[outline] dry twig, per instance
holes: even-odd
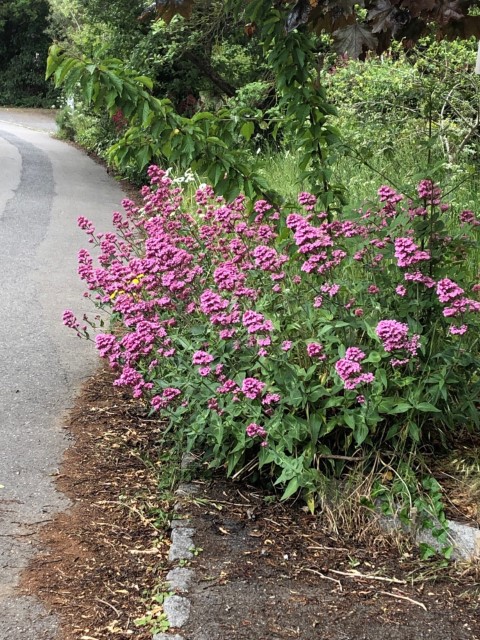
[[[357,579],[375,580],[382,581],[390,583],[402,584],[406,584],[406,580],[400,580],[395,578],[391,578],[380,576],[367,574],[363,574],[357,571],[348,572],[338,571],[340,570],[328,569],[333,573],[344,576]]]
[[[343,592],[343,588],[340,580],[331,577],[324,574],[319,571],[305,567],[301,567],[301,571],[305,571],[317,575],[323,579],[329,580],[334,582],[339,586],[339,590]]]
[[[380,594],[403,600],[407,601],[418,606],[419,606],[426,611],[427,611],[427,607],[422,603],[407,596],[402,595],[389,592],[381,591],[380,590]]]

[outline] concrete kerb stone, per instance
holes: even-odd
[[[171,533],[171,544],[168,558],[170,562],[174,562],[176,560],[187,560],[192,559],[194,555],[192,550],[194,546],[193,537],[195,533],[195,529],[186,527],[175,527]]]
[[[480,529],[469,525],[460,523],[456,521],[448,520],[448,540],[447,544],[453,547],[452,560],[461,560],[472,561],[480,559]],[[439,552],[446,545],[438,541],[428,529],[419,529],[414,536],[416,542],[428,544]],[[400,521],[398,517],[390,517],[380,516],[380,524],[388,531],[395,531],[402,530],[407,533],[412,530]]]
[[[480,559],[480,530],[472,526],[453,521],[448,521],[448,541],[453,547],[452,559],[457,560],[465,560],[470,561]],[[426,543],[439,550],[441,546],[446,545],[439,545],[438,540],[435,539],[428,530],[421,530],[417,535],[417,542],[421,542]]]
[[[174,590],[178,592],[187,593],[190,585],[194,577],[194,572],[192,569],[181,567],[177,567],[171,570],[170,570],[166,577],[167,582],[169,586],[167,587],[171,590]]]
[[[166,615],[170,626],[174,628],[180,628],[185,625],[189,618],[191,605],[189,601],[186,597],[175,595],[173,595],[165,599],[163,606],[164,612]]]
[[[189,560],[194,557],[194,539],[195,529],[191,526],[192,522],[186,517],[172,520],[171,527],[171,546],[169,552],[169,562]],[[189,618],[191,606],[189,599],[181,595],[174,594],[165,598],[163,609],[171,628],[180,628],[186,624]],[[194,570],[178,566],[171,569],[166,577],[168,588],[177,592],[187,593],[195,574]],[[178,514],[185,510],[189,499],[197,493],[198,489],[195,485],[187,483],[181,483],[175,493],[177,500],[173,510]],[[185,640],[182,636],[162,633],[154,635],[153,640]],[[182,459],[181,468],[186,469],[193,462],[194,458],[186,455]]]

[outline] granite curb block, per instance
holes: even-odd
[[[189,619],[191,607],[190,601],[183,595],[178,595],[188,593],[189,587],[195,575],[193,570],[182,566],[176,566],[170,570],[166,577],[167,588],[176,593],[165,598],[163,608],[170,627],[175,629],[183,627]],[[171,545],[168,558],[170,562],[180,562],[189,560],[193,558],[195,528],[191,527],[192,521],[187,518],[179,518],[171,521]],[[177,500],[173,510],[177,513],[181,513],[185,508],[185,498],[189,498],[198,492],[198,488],[194,484],[181,483],[175,493]],[[176,634],[161,633],[153,636],[153,640],[184,640],[183,636]],[[183,459],[182,464],[182,469],[186,468],[190,462]]]
[[[449,542],[453,547],[452,559],[472,561],[480,559],[480,529],[476,528],[472,526],[448,520],[448,536]],[[422,530],[417,535],[417,542],[423,542],[428,544],[437,549],[441,546],[428,530]]]
[[[460,523],[456,521],[448,520],[448,540],[447,545],[452,545],[453,549],[451,557],[454,560],[474,561],[480,559],[480,528],[469,525]],[[421,529],[416,532],[414,536],[416,543],[426,543],[438,551],[446,545],[440,543],[432,534],[429,529]],[[385,529],[389,531],[395,531],[402,530],[407,532],[412,529],[400,522],[399,517],[387,517],[381,516],[380,521]]]

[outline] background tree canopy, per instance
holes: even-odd
[[[47,26],[50,8],[47,0],[4,0],[0,5],[0,104],[9,105],[32,106],[50,106],[55,96],[52,85],[46,82],[44,76],[45,61],[51,38],[44,32]]]
[[[269,73],[255,36],[262,32],[265,18],[272,9],[281,11],[284,17],[285,35],[306,25],[317,33],[328,33],[337,51],[352,58],[363,58],[368,50],[385,51],[395,39],[410,47],[434,28],[436,36],[441,39],[480,37],[480,1],[444,0],[440,2],[401,0],[340,0],[251,0],[247,2],[211,0],[157,0],[148,6],[141,0],[113,0],[107,3],[102,0],[4,0],[0,7],[1,104],[47,104],[55,98],[42,76],[49,40],[56,40],[87,55],[113,55],[155,79],[158,93],[169,96],[181,108],[189,110],[202,91],[212,96],[232,97],[244,84],[263,80]],[[167,26],[177,14],[189,20],[175,21],[172,30]],[[152,25],[153,17],[162,21]]]

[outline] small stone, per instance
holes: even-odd
[[[160,634],[155,634],[152,639],[153,640],[183,640],[185,639],[181,636],[177,634],[173,635],[165,633],[158,633]]]
[[[186,518],[182,519],[178,518],[180,519],[175,519],[171,521],[170,526],[171,529],[186,527],[189,527],[191,524],[191,520]]]
[[[188,599],[180,596],[175,595],[165,599],[163,606],[164,612],[166,615],[170,626],[174,628],[179,628],[186,624],[189,618],[191,605]]]
[[[196,530],[192,528],[185,527],[181,528],[176,528],[172,530],[171,538],[172,542],[169,552],[169,561],[171,562],[175,560],[189,559],[193,558],[192,548],[194,547],[193,536]]]
[[[194,575],[194,571],[187,568],[182,568],[181,567],[170,570],[166,577],[166,579],[170,585],[170,588],[176,590],[183,592],[187,592]]]
[[[180,496],[191,496],[197,494],[199,491],[199,487],[193,484],[189,483],[180,483],[175,493],[175,495]]]
[[[184,470],[186,469],[194,463],[196,458],[192,453],[186,453],[182,456],[181,465],[181,469]]]

